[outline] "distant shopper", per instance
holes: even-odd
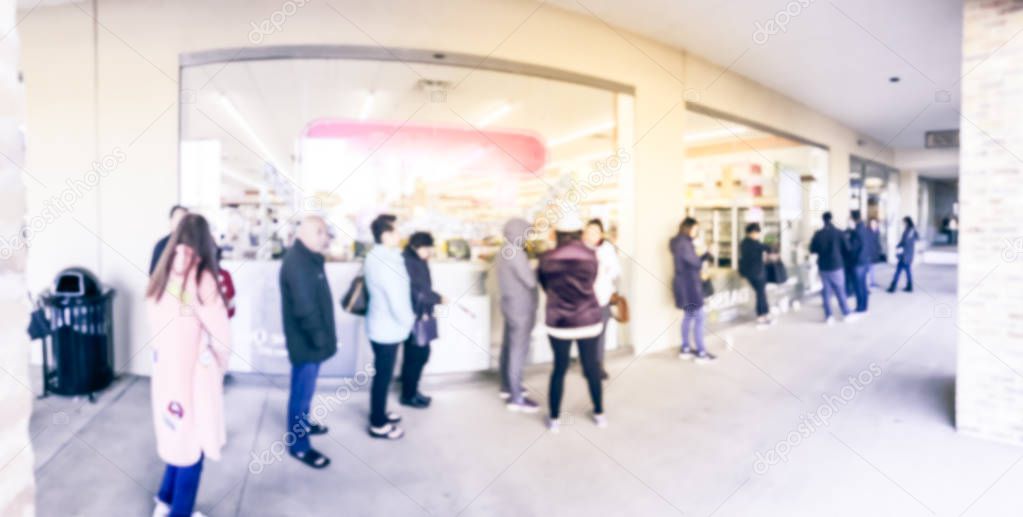
[[[310,467],[319,469],[328,466],[331,460],[311,447],[309,436],[328,433],[327,427],[310,419],[311,402],[314,395],[320,365],[337,352],[337,337],[334,317],[333,298],[326,278],[324,253],[330,241],[325,221],[321,217],[311,216],[301,221],[294,244],[284,254],[279,275],[283,326],[288,354],[292,366],[290,389],[287,412],[287,432],[294,442],[288,446],[290,454]]]
[[[192,516],[204,459],[219,460],[221,448],[226,442],[223,408],[223,376],[228,366],[231,338],[226,307],[217,283],[216,247],[207,222],[201,215],[186,215],[167,243],[167,255],[151,277],[146,292],[146,303],[149,323],[155,334],[150,343],[152,350],[151,402],[158,454],[167,463],[153,515]]]
[[[446,303],[444,297],[432,290],[432,281],[428,261],[434,250],[434,240],[432,234],[425,232],[416,232],[410,236],[409,241],[402,254],[410,282],[412,307],[417,321],[426,321],[434,318],[434,309],[436,305]],[[437,337],[429,333],[437,327],[425,324],[417,326],[423,331],[418,335],[415,329],[405,341],[403,351],[404,356],[401,370],[402,392],[399,402],[404,405],[421,409],[429,407],[432,398],[419,392],[419,382],[424,368],[430,356],[430,341]]]
[[[600,219],[591,219],[586,225],[582,237],[583,243],[595,251],[598,261],[598,271],[595,281],[594,290],[598,303],[602,309],[603,322],[602,331],[598,338],[597,348],[601,374],[601,378],[606,380],[608,375],[604,367],[605,347],[607,326],[611,316],[611,299],[616,291],[616,283],[622,271],[615,246],[606,239],[604,226]]]
[[[669,248],[673,257],[674,265],[673,291],[676,307],[684,311],[681,329],[682,341],[679,357],[683,359],[693,359],[699,364],[715,361],[716,357],[708,352],[704,345],[704,294],[701,273],[704,261],[708,258],[707,252],[702,256],[697,255],[694,241],[699,234],[699,224],[694,218],[686,217],[680,225],[678,234],[669,242]],[[691,345],[691,335],[695,345],[695,350]]]
[[[852,232],[852,242],[850,246],[854,251],[854,291],[856,298],[856,312],[863,313],[868,312],[869,301],[868,274],[870,266],[874,262],[876,254],[875,244],[876,240],[862,219],[861,211],[852,209],[850,216],[854,226]]]
[[[549,397],[550,409],[548,428],[553,432],[560,431],[560,407],[562,401],[565,375],[569,366],[572,341],[578,342],[580,361],[586,377],[593,406],[592,418],[598,427],[605,427],[607,423],[602,404],[602,387],[597,349],[599,336],[603,327],[602,311],[594,292],[594,285],[598,272],[597,254],[581,242],[582,222],[575,213],[566,213],[558,220],[555,231],[557,246],[540,257],[538,278],[547,295],[545,313],[546,326],[554,356],[554,365],[550,380]]]
[[[236,294],[236,290],[233,282],[233,278],[228,270],[222,267],[222,248],[218,248],[217,253],[217,259],[219,271],[218,282],[219,288],[224,298],[228,312],[229,318],[233,318],[236,312],[235,298]]]
[[[771,322],[769,316],[770,310],[766,290],[767,277],[765,266],[765,261],[771,249],[761,241],[761,226],[757,223],[750,223],[745,227],[746,237],[740,242],[739,257],[739,272],[750,284],[755,294],[756,302],[755,309],[758,325],[762,326]]]
[[[523,385],[523,373],[529,353],[532,333],[535,326],[538,306],[538,293],[537,276],[530,265],[525,246],[531,230],[528,221],[518,218],[512,218],[503,227],[504,243],[497,258],[496,271],[500,294],[500,305],[504,323],[500,360],[501,396],[505,399],[508,411],[534,413],[539,410],[539,405],[527,397],[527,392]]]
[[[367,333],[373,349],[375,371],[370,394],[370,425],[368,431],[371,437],[393,440],[403,438],[404,432],[397,424],[402,420],[397,414],[387,412],[387,398],[394,371],[398,347],[409,338],[416,318],[412,305],[411,283],[400,247],[401,238],[395,226],[397,218],[393,215],[383,213],[370,224],[375,244],[365,258],[364,273],[369,303],[366,316]]]
[[[949,219],[948,227],[949,235],[949,243],[952,245],[958,245],[958,238],[959,226],[958,219],[957,215],[952,215]]]
[[[855,232],[855,223],[850,219],[848,223],[848,227],[844,230],[843,234],[845,246],[842,251],[844,275],[845,282],[844,283],[845,289],[844,293],[847,298],[856,295],[856,277],[855,268],[860,248],[860,243]]]
[[[896,290],[899,278],[902,272],[905,271],[907,279],[905,290],[907,292],[912,292],[913,288],[912,274],[911,270],[915,252],[915,244],[918,239],[918,235],[912,218],[907,216],[903,218],[903,225],[904,229],[897,246],[898,260],[896,270],[892,281],[887,291],[891,293]]]
[[[871,263],[868,269],[868,288],[877,288],[879,285],[876,280],[876,264],[884,261],[884,248],[881,242],[879,221],[876,217],[869,220],[869,230],[874,248]]]
[[[810,252],[817,255],[818,268],[822,283],[822,300],[826,323],[830,324],[834,321],[830,303],[830,299],[833,295],[837,300],[841,312],[846,321],[854,320],[848,309],[844,285],[844,268],[843,251],[849,247],[843,232],[833,225],[831,212],[825,212],[822,217],[824,226],[813,235],[809,248]]]
[[[170,210],[169,216],[170,220],[169,226],[170,228],[170,233],[162,238],[155,244],[152,252],[149,270],[151,276],[155,270],[172,234],[177,227],[182,218],[189,213],[188,209],[180,205],[174,205]]]

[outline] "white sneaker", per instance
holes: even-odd
[[[857,313],[853,312],[844,317],[843,322],[846,323],[852,323],[856,322],[860,320],[862,316],[860,313]]]
[[[832,316],[827,316],[824,323],[829,326],[833,325],[835,322],[835,318]]]
[[[593,414],[592,417],[593,421],[598,428],[605,428],[609,425],[606,416],[603,414]]]
[[[162,501],[157,497],[153,497],[155,505],[153,510],[152,517],[168,517],[171,511],[171,506]]]
[[[557,435],[560,431],[560,423],[559,419],[548,419],[547,423],[547,427],[550,432]]]
[[[499,392],[499,397],[503,400],[509,400],[511,396],[511,393],[503,390]],[[528,396],[528,392],[524,387],[521,391],[523,397]]]

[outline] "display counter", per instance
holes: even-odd
[[[434,343],[425,373],[475,372],[489,369],[491,365],[491,304],[486,289],[487,264],[479,262],[434,261],[429,265],[435,289],[458,304],[437,306],[439,337]],[[223,261],[222,267],[231,273],[236,289],[236,313],[231,322],[234,352],[230,364],[230,371],[266,374],[286,374],[290,372],[282,324],[281,301],[278,280],[281,261]],[[329,285],[335,302],[333,306],[338,338],[338,353],[321,366],[321,375],[349,377],[373,364],[373,355],[365,330],[364,318],[345,312],[338,302],[362,268],[362,262],[327,262],[325,267]]]

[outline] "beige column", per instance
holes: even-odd
[[[21,236],[26,210],[23,172],[25,151],[23,130],[25,99],[19,72],[20,43],[16,26],[16,1],[0,1],[0,34],[5,34],[0,41],[0,263],[0,377],[0,515],[17,517],[34,515],[34,461],[28,430],[31,413],[32,393],[28,376],[29,343],[26,334],[28,308],[24,275],[27,251]]]
[[[966,0],[964,7],[963,65],[960,170],[960,224],[957,321],[960,330],[958,334],[956,394],[956,426],[963,433],[1023,445],[1023,289],[1023,224],[1023,164],[1019,157],[1023,151],[1023,77],[1018,66],[1023,60],[1023,42],[1013,37],[1023,29],[1023,1]]]

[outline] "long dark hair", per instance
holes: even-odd
[[[177,245],[182,244],[192,249],[194,253],[193,264],[189,264],[189,269],[195,267],[197,286],[205,272],[210,272],[216,280],[219,274],[217,255],[218,248],[216,244],[207,221],[203,216],[196,214],[187,214],[182,219],[169,239],[167,244],[150,279],[145,295],[159,301],[166,289],[177,250]],[[217,288],[217,295],[223,297],[221,290]],[[199,302],[204,303],[201,298]]]

